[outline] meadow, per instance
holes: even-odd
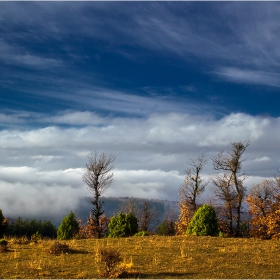
[[[145,237],[114,238],[98,239],[76,239],[65,241],[73,251],[72,253],[57,255],[50,254],[49,249],[55,240],[41,240],[37,242],[21,242],[10,238],[7,252],[0,252],[0,278],[33,278],[99,278],[97,260],[97,253],[100,248],[114,248],[120,252],[129,273],[128,278],[237,278],[267,278],[280,278],[280,268],[279,264],[280,250],[280,240],[274,240],[245,239],[232,238],[185,236],[175,236],[171,237],[161,236],[149,236]]]

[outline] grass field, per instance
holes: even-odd
[[[97,263],[96,259],[98,250],[103,247],[116,249],[121,253],[130,273],[130,278],[256,278],[280,278],[280,241],[276,240],[237,239],[231,238],[184,236],[172,237],[148,236],[150,237],[138,237],[111,239],[90,239],[65,241],[74,251],[73,253],[56,256],[47,253],[54,240],[42,241],[35,243],[21,244],[9,242],[9,252],[0,252],[0,278],[99,278]]]

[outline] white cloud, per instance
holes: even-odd
[[[198,147],[216,146],[225,145],[239,138],[245,139],[256,140],[266,133],[265,129],[270,127],[271,119],[267,118],[255,117],[240,113],[236,114],[231,114],[219,120],[193,116],[186,114],[171,113],[169,114],[154,114],[146,118],[102,118],[90,113],[83,113],[75,112],[72,114],[68,114],[61,117],[48,118],[48,122],[59,123],[73,123],[76,116],[90,117],[85,119],[77,120],[76,123],[89,123],[92,116],[93,123],[102,123],[102,126],[89,126],[77,128],[68,128],[64,129],[57,126],[49,126],[42,128],[22,131],[14,130],[8,130],[0,131],[0,144],[6,148],[36,148],[45,147],[68,150],[66,143],[71,143],[71,148],[74,144],[77,147],[88,148],[94,144],[123,147],[129,145],[143,149],[158,148],[163,152],[165,148],[170,149],[173,143],[182,146],[196,145]],[[275,119],[275,120],[279,126],[279,120]],[[162,145],[161,149],[158,145]]]
[[[151,115],[147,118],[114,118],[97,116],[89,112],[68,112],[60,115],[61,119],[55,117],[47,121],[74,123],[75,116],[81,116],[81,123],[87,123],[92,117],[96,117],[101,126],[91,125],[66,128],[51,126],[36,129],[32,128],[23,130],[9,129],[0,131],[0,144],[2,148],[0,160],[0,187],[1,191],[0,204],[9,215],[18,215],[18,209],[30,214],[47,213],[51,215],[63,209],[64,213],[76,206],[78,197],[88,195],[82,180],[83,168],[87,160],[86,155],[92,151],[111,153],[116,156],[115,167],[115,182],[108,192],[107,196],[133,196],[164,199],[177,199],[177,192],[184,179],[184,171],[188,166],[189,158],[195,158],[203,152],[208,158],[214,157],[220,150],[227,149],[230,143],[236,141],[250,140],[251,144],[247,149],[244,156],[243,168],[249,176],[249,185],[257,182],[257,178],[273,177],[280,165],[278,157],[280,138],[280,118],[256,117],[244,114],[230,114],[218,120],[204,116],[194,116],[176,113]],[[203,172],[205,177],[209,177],[214,173],[210,159]],[[52,209],[48,211],[49,204]],[[37,207],[41,208],[38,213]]]
[[[267,85],[275,87],[280,87],[280,82],[279,73],[275,73],[260,71],[251,70],[245,69],[241,69],[230,67],[222,67],[213,73],[217,74],[227,80],[229,80],[235,82],[243,83],[258,84]]]
[[[2,61],[2,63],[11,64],[30,67],[35,68],[40,68],[45,69],[45,68],[61,66],[63,62],[59,59],[57,59],[49,57],[45,57],[34,54],[32,54],[28,53],[28,50],[25,50],[21,47],[16,47],[12,45],[9,44],[2,39],[0,37],[0,61]]]
[[[255,161],[260,162],[270,161],[271,159],[271,158],[264,156],[265,157],[256,158]]]
[[[50,117],[46,117],[40,120],[43,122],[51,123],[56,124],[80,125],[99,125],[104,124],[106,121],[107,123],[106,119],[100,117],[96,114],[88,111],[83,111],[85,112],[63,112],[63,113],[56,116]]]
[[[24,122],[21,119],[16,116],[2,114],[1,112],[0,117],[0,122],[3,126],[3,124],[8,124],[17,123]]]
[[[33,218],[42,219],[43,216],[46,219],[50,219],[56,222],[60,222],[62,218],[72,210],[74,211],[77,206],[78,200],[77,198],[83,193],[83,189],[79,190],[78,189],[59,185],[47,186],[41,183],[35,185],[35,184],[24,182],[9,182],[0,180],[0,188],[1,196],[0,201],[3,212],[6,217],[16,218],[19,216],[26,218]]]
[[[81,198],[91,196],[82,180],[83,171],[81,168],[51,171],[46,171],[42,172],[37,169],[24,166],[18,167],[6,167],[0,166],[0,190],[1,194],[0,201],[1,206],[6,216],[15,217],[22,215],[26,217],[30,216],[37,217],[49,217],[58,221],[71,210],[75,211]],[[116,169],[114,175],[115,181],[107,193],[108,196],[122,196],[165,199],[167,194],[169,194],[169,199],[177,199],[177,194],[176,189],[181,182],[183,177],[178,174],[178,171],[165,172],[161,170],[120,170]]]
[[[43,217],[59,222],[64,215],[70,212],[70,210],[75,210],[78,204],[78,198],[87,194],[86,190],[82,185],[81,179],[82,169],[72,169],[48,171],[41,171],[38,169],[25,166],[15,167],[0,166],[0,190],[1,194],[0,201],[1,208],[6,216],[15,218],[19,216],[39,218]]]
[[[35,155],[37,156],[32,156],[32,159],[34,159],[37,161],[34,163],[45,162],[50,162],[56,159],[60,159],[64,158],[63,156],[59,156],[45,155]]]
[[[82,168],[74,169],[70,168],[63,170],[40,171],[40,168],[24,166],[13,167],[5,166],[0,166],[0,174],[1,180],[5,180],[7,182],[11,182],[20,183],[25,182],[29,184],[34,184],[35,187],[36,184],[48,186],[65,186],[73,188],[77,188],[82,184],[81,180],[82,172]]]
[[[140,169],[138,170],[116,170],[115,175],[116,180],[115,187],[109,190],[108,194],[112,196],[122,196],[135,197],[148,198],[165,199],[168,197],[169,200],[178,200],[177,190],[184,180],[184,176],[180,175],[178,171],[172,170],[167,172],[159,169],[155,170],[148,170]]]

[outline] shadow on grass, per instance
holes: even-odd
[[[51,253],[48,251],[46,251],[50,254],[55,256],[64,255],[85,254],[89,254],[89,252],[84,250],[69,249],[69,250],[65,252],[61,252]]]
[[[162,273],[153,273],[151,274],[139,273],[137,278],[144,279],[149,279],[149,278],[157,279],[174,278],[172,279],[187,278],[192,278],[197,274],[195,273],[184,273],[168,272],[164,272]]]
[[[15,251],[11,249],[6,246],[1,246],[0,249],[0,253],[14,252]]]
[[[60,241],[55,241],[51,246],[48,251],[49,253],[53,255],[68,254],[87,254],[88,252],[89,251],[75,249],[71,248],[70,247],[70,246],[65,243],[59,242]]]
[[[89,254],[89,251],[83,250],[70,249],[69,254]]]

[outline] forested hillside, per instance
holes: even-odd
[[[176,220],[178,216],[179,210],[177,201],[160,200],[150,199],[137,198],[133,197],[102,197],[102,201],[104,201],[103,208],[104,212],[107,217],[111,217],[116,214],[120,211],[132,204],[139,209],[143,208],[144,203],[148,203],[150,209],[154,211],[157,216],[157,219],[160,224],[163,220],[167,218]],[[92,204],[90,202],[90,198],[81,198],[79,202],[79,206],[76,211],[77,217],[82,218],[83,222],[86,222],[89,213],[92,208]]]

